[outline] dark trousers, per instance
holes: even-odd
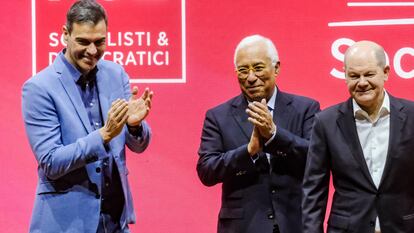
[[[98,226],[97,233],[130,233],[128,226],[126,229],[122,230],[120,224],[118,220],[116,221],[114,221],[112,217],[108,214],[102,213],[100,213],[99,223]]]

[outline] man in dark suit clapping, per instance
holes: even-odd
[[[245,37],[237,47],[235,53],[235,64],[238,81],[241,89],[241,94],[218,106],[207,111],[203,128],[197,168],[199,177],[203,184],[211,186],[222,182],[222,204],[219,215],[218,233],[301,233],[301,210],[302,180],[311,130],[315,113],[319,111],[319,103],[308,98],[283,92],[277,87],[275,82],[280,70],[280,64],[277,51],[271,40],[258,35]]]

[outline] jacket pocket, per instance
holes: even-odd
[[[239,219],[244,217],[244,209],[242,208],[221,208],[219,215],[219,218],[222,219]]]
[[[414,232],[414,213],[410,213],[412,214],[409,214],[402,216],[403,222],[403,228],[404,232]]]
[[[413,220],[414,218],[414,213],[412,214],[405,215],[402,217],[404,221]]]
[[[349,227],[349,217],[339,215],[331,213],[331,214],[328,221],[328,226],[330,226],[341,229],[347,230]]]

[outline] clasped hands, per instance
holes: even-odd
[[[272,136],[276,131],[276,126],[274,122],[273,123],[273,118],[267,106],[266,100],[262,98],[261,102],[255,101],[249,104],[247,109],[245,110],[248,115],[248,121],[252,123],[254,127],[253,128],[252,134],[247,148],[250,155],[253,156],[259,152],[263,149],[263,144],[272,137]]]
[[[146,88],[143,94],[138,98],[138,87],[134,86],[132,90],[132,94],[129,101],[122,99],[118,99],[112,102],[111,108],[109,110],[107,116],[107,120],[104,125],[99,131],[105,143],[109,142],[113,138],[119,134],[126,123],[129,127],[138,127],[148,114],[151,108],[151,103],[153,92]]]

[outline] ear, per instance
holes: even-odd
[[[388,78],[390,71],[390,66],[388,65],[387,64],[384,68],[383,73],[384,71],[384,81],[388,80]]]
[[[344,76],[343,76],[346,83],[348,83],[347,74],[346,66],[343,66],[343,70]]]
[[[278,61],[275,66],[275,77],[278,76],[278,75],[280,71],[280,62]]]
[[[63,38],[66,45],[68,41],[68,37],[70,36],[70,34],[65,24],[64,26],[63,24],[62,28]]]

